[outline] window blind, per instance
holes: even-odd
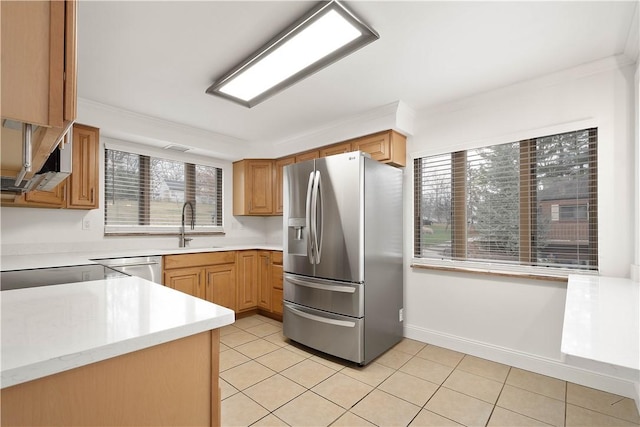
[[[194,207],[196,228],[203,230],[207,228],[222,226],[222,169],[218,168],[141,155],[117,150],[105,149],[105,233],[166,231],[171,232],[181,225],[182,208],[186,201],[190,201]]]
[[[597,270],[597,129],[593,128],[475,149],[414,159],[414,198],[415,202],[414,253],[415,258],[487,262],[493,264],[571,268]]]

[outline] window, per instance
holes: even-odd
[[[414,256],[418,258],[499,264],[504,266],[515,265],[573,268],[597,270],[597,129],[593,128],[521,141],[414,159],[415,197]]]
[[[109,149],[105,149],[105,233],[176,233],[181,224],[183,204],[187,201],[191,202],[194,208],[196,229],[203,231],[221,231],[222,221],[222,169],[216,167],[199,165],[158,158]],[[187,207],[187,215],[191,214]]]

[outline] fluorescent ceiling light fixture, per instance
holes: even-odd
[[[239,65],[226,74],[206,90],[207,93],[228,99],[249,107],[254,106],[284,89],[379,38],[378,34],[356,17],[341,4],[335,0],[330,2],[322,2]]]

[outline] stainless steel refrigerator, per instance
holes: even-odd
[[[284,292],[283,334],[292,340],[321,351],[362,365],[367,364],[399,341],[403,334],[403,271],[402,260],[403,238],[403,212],[402,170],[377,162],[361,152],[351,152],[289,165],[284,168],[283,244]]]

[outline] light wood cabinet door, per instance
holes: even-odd
[[[272,294],[272,313],[282,315],[283,313],[283,290],[281,289],[273,289]]]
[[[202,284],[203,270],[202,268],[187,268],[183,269],[180,269],[165,271],[164,276],[164,284],[169,287],[196,297],[203,298],[205,297]]]
[[[295,156],[290,157],[282,158],[275,161],[275,168],[274,189],[273,191],[275,199],[274,206],[274,214],[283,214],[283,177],[284,167],[291,164],[295,164]]]
[[[36,190],[21,194],[3,193],[0,203],[3,206],[24,207],[47,208],[53,208],[57,209],[66,207],[67,201],[67,193],[68,179],[66,179],[52,190],[48,191]]]
[[[333,155],[338,154],[346,153],[351,151],[351,143],[347,142],[343,143],[337,144],[322,148],[320,151],[320,157],[325,157]]]
[[[351,147],[353,151],[359,150],[370,154],[372,159],[396,166],[404,167],[406,164],[406,137],[392,130],[386,131],[351,140]]]
[[[271,279],[272,283],[272,300],[271,311],[276,314],[283,315],[283,264],[282,266],[283,255],[281,251],[274,251],[272,254]]]
[[[27,205],[36,205],[41,206],[46,205],[46,207],[59,208],[65,207],[67,185],[67,181],[60,184],[50,191],[45,191],[33,190],[24,194],[24,200]]]
[[[252,160],[244,160],[233,163],[233,215],[269,215],[273,214],[273,174],[274,160]]]
[[[257,258],[257,269],[258,291],[258,307],[271,312],[272,287],[271,272],[271,251],[258,251]]]
[[[75,120],[76,104],[76,76],[76,1],[34,1],[8,2],[2,1],[1,5],[2,83],[2,117],[22,122],[51,127],[62,128],[65,121]]]
[[[83,125],[74,125],[73,130],[73,137],[72,156],[73,162],[72,173],[69,179],[69,194],[67,207],[79,209],[97,209],[99,205],[98,199],[99,179],[99,129]]]
[[[295,157],[295,162],[297,163],[313,159],[316,159],[320,157],[320,153],[319,150],[312,150],[314,151],[310,151],[298,154]]]
[[[206,278],[205,295],[205,299],[216,304],[226,307],[232,310],[236,311],[236,266],[234,262],[233,264],[224,264],[207,267],[205,271]]]
[[[258,290],[257,265],[257,251],[237,251],[237,311],[242,311],[257,308]]]
[[[76,52],[76,0],[61,1],[0,1],[1,31],[1,92],[2,118],[41,126],[34,130],[31,143],[31,156],[32,171],[26,174],[26,179],[30,179],[42,166],[65,130],[77,117]],[[9,129],[3,126],[0,142],[2,152],[1,167],[3,176],[16,177],[22,166],[22,131]]]

